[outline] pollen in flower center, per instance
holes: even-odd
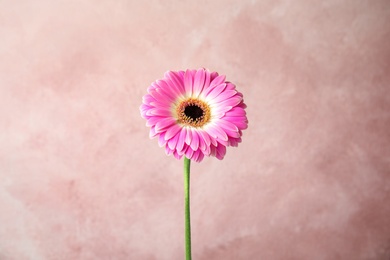
[[[177,117],[178,123],[194,127],[201,127],[210,121],[210,108],[207,103],[198,99],[190,98],[180,102],[176,108]]]

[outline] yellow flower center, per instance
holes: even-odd
[[[210,108],[208,104],[201,100],[192,98],[189,98],[182,101],[177,105],[176,110],[177,118],[177,122],[184,125],[195,127],[201,127],[210,121],[211,115]]]

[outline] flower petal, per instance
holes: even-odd
[[[205,99],[206,99],[206,101],[210,102],[219,95],[220,95],[221,92],[226,88],[226,84],[221,84],[219,85],[218,85],[210,91],[207,95]]]
[[[215,106],[222,106],[220,107],[229,106],[234,107],[239,104],[242,100],[242,97],[238,96],[234,96],[232,97],[222,101],[215,103],[217,104],[212,104]]]
[[[193,88],[193,92],[192,96],[196,98],[197,98],[202,91],[204,86],[206,75],[206,73],[204,69],[201,69],[197,70],[195,75],[194,78]]]
[[[177,145],[177,143],[179,139],[179,135],[175,135],[175,136],[171,138],[168,142],[168,145],[170,149],[175,150]],[[166,135],[164,139],[166,139],[167,141]]]
[[[165,134],[165,139],[168,140],[170,139],[178,133],[181,129],[181,127],[179,125],[175,124],[173,125],[169,128],[167,130]]]
[[[168,99],[162,94],[155,90],[150,93],[150,95],[157,101],[154,101],[164,105],[165,106],[169,106],[172,101],[171,101]]]
[[[170,72],[172,73],[166,73],[165,75],[167,84],[170,86],[172,91],[180,98],[184,98],[185,90],[184,86],[183,79],[180,73],[176,73]]]
[[[205,139],[204,141],[202,134],[201,136],[200,130],[197,134],[199,139],[199,149],[203,151],[205,150],[207,145],[206,146]]]
[[[238,127],[234,124],[229,121],[224,120],[220,120],[216,123],[221,126],[228,136],[231,137],[237,138],[241,136],[240,135]]]
[[[182,151],[184,146],[186,133],[186,129],[184,128],[182,128],[180,132],[180,134],[178,142],[176,148],[178,152],[181,152]]]
[[[158,142],[160,147],[163,147],[167,142],[164,137],[164,133],[161,133],[159,136]]]
[[[216,86],[221,84],[225,82],[226,76],[222,75],[218,75],[220,76],[215,77],[210,84],[210,87]]]
[[[160,108],[155,108],[147,110],[146,115],[151,116],[159,116],[170,117],[172,116],[172,112],[166,109]]]
[[[226,132],[224,132],[222,128],[218,125],[214,123],[213,125],[207,128],[206,129],[207,133],[209,133],[211,137],[217,138],[222,140],[227,141],[228,139]]]
[[[235,125],[241,130],[247,129],[248,125],[248,121],[247,121],[246,117],[230,117],[226,116],[222,118],[225,120],[227,120]]]
[[[177,97],[179,93],[175,92],[176,88],[171,88],[166,81],[162,80],[158,80],[156,84],[158,84],[159,88],[158,87],[157,92],[161,93],[161,95],[166,96],[170,101],[171,102],[177,99]]]
[[[199,150],[195,151],[192,157],[192,160],[198,162],[200,162],[203,158],[204,157],[203,153]]]
[[[177,151],[174,151],[173,154],[174,157],[179,160],[181,159],[183,155],[178,154]]]
[[[230,121],[223,119],[219,120],[218,119],[217,124],[220,125],[223,129],[227,130],[234,131],[238,132],[239,130],[237,126]]]
[[[221,92],[219,95],[212,99],[211,99],[213,103],[218,103],[220,102],[228,99],[235,95],[237,92],[234,90],[226,90],[228,91],[224,90],[226,91]]]
[[[233,107],[231,110],[227,111],[226,116],[233,117],[241,117],[246,116],[246,113],[244,109],[240,107]]]
[[[161,132],[161,130],[165,129],[174,124],[175,124],[175,120],[172,118],[161,118],[161,120],[158,120],[155,126],[155,127],[156,132]]]
[[[192,133],[190,129],[189,128],[185,128],[186,130],[185,143],[188,145],[190,145],[192,140]]]
[[[197,130],[191,129],[190,129],[192,134],[192,138],[190,146],[191,146],[191,147],[194,151],[198,150],[199,146],[199,137],[196,131]]]
[[[241,142],[241,138],[230,138],[229,141],[229,145],[235,147],[236,147],[239,145],[237,144]]]
[[[194,151],[191,149],[192,148],[188,146],[186,152],[185,151],[185,156],[189,159],[191,159],[193,155]]]
[[[155,127],[153,125],[150,129],[149,136],[150,139],[154,138],[157,134],[155,131]]]
[[[192,96],[193,80],[192,72],[193,71],[187,70],[184,76],[184,84],[186,95],[186,96],[190,97]]]
[[[216,147],[216,158],[220,160],[222,160],[224,157],[226,153],[226,146],[220,145]]]
[[[173,154],[174,151],[172,150],[167,146],[165,146],[165,150],[167,155],[169,155]]]
[[[164,119],[163,117],[153,116],[154,117],[147,118],[146,126],[150,127],[153,126],[154,126],[163,119]]]
[[[205,142],[206,146],[210,146],[211,143],[209,134],[205,131],[202,130],[198,131],[198,132],[202,140]]]

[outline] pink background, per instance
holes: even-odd
[[[25,1],[1,0],[0,8],[0,260],[47,259],[184,259],[182,162],[166,156],[155,140],[149,140],[145,121],[140,117],[139,106],[149,84],[168,70],[205,67],[226,75],[245,96],[249,125],[238,148],[229,148],[224,161],[208,158],[192,167],[192,223],[194,259],[252,259],[279,260],[390,259],[390,2],[386,0],[337,0],[319,1],[299,0],[227,1],[142,1],[116,0]]]

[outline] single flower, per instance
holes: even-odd
[[[236,146],[241,142],[242,130],[246,129],[248,124],[245,110],[246,106],[243,100],[243,95],[237,91],[235,85],[225,80],[225,76],[202,68],[197,70],[171,71],[166,72],[163,79],[155,81],[148,89],[148,94],[143,97],[143,103],[140,108],[141,114],[147,121],[146,125],[150,128],[150,138],[157,137],[160,147],[165,146],[166,153],[179,159],[184,156],[199,163],[206,156],[214,156],[221,160],[226,153],[226,146]]]

